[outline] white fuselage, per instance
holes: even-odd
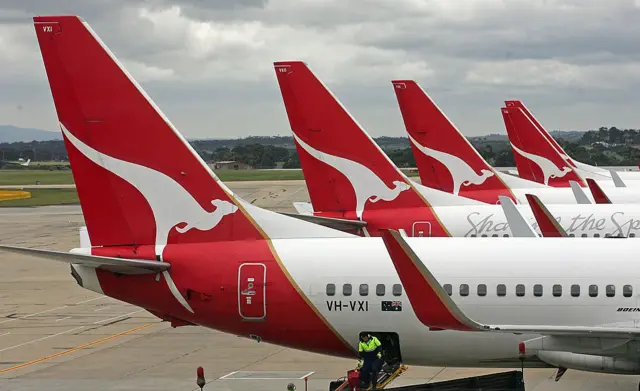
[[[569,235],[577,237],[603,237],[607,236],[640,237],[640,205],[622,204],[566,205],[550,204],[547,208]],[[512,233],[502,208],[496,205],[464,205],[466,206],[432,207],[435,213],[453,237],[510,237]],[[534,229],[539,231],[531,210],[528,205],[517,205],[519,212],[527,219]]]
[[[640,264],[637,260],[639,241],[607,241],[588,239],[577,241],[562,239],[518,239],[506,240],[487,238],[470,241],[462,238],[409,238],[408,242],[441,284],[452,284],[453,300],[473,319],[488,324],[534,325],[633,326],[640,322],[640,313],[617,311],[621,307],[638,307],[640,287]],[[357,346],[358,333],[363,330],[398,333],[404,361],[409,364],[447,366],[495,366],[518,365],[518,343],[537,336],[447,331],[430,331],[417,318],[404,292],[394,296],[392,286],[401,282],[380,238],[330,239],[274,240],[273,244],[285,267],[310,301],[340,335],[353,346]],[[382,300],[402,302],[402,310],[395,312],[381,311]],[[543,296],[535,297],[532,291],[535,284],[543,285]],[[517,284],[525,284],[525,295],[519,298],[515,292]],[[459,293],[461,284],[469,285],[469,295],[463,298]],[[487,296],[477,296],[478,284],[486,284]],[[598,285],[598,297],[589,297],[589,285]],[[562,285],[562,294],[558,297],[552,296],[552,286]],[[343,284],[351,284],[353,293],[349,297],[343,294]],[[571,285],[580,285],[580,297],[571,296]],[[606,297],[606,285],[615,285],[615,296]],[[633,288],[631,297],[623,297],[623,288],[626,284]],[[375,295],[378,283],[387,287],[383,296]],[[506,296],[497,296],[498,284],[506,285]],[[368,284],[368,296],[359,294],[360,284]],[[327,284],[335,284],[335,295],[327,295]],[[285,305],[286,298],[271,298],[281,304]]]
[[[540,184],[507,174],[498,173],[501,179],[509,186],[516,197],[519,203],[527,203],[526,198],[526,194],[532,194],[538,196],[543,203],[548,204],[576,204],[576,199],[571,188],[567,187],[549,187]],[[628,204],[640,204],[640,182],[638,182],[639,186],[632,186],[621,188],[615,187],[612,181],[605,181],[606,185],[602,186],[606,194],[613,203]],[[590,200],[594,202],[593,197],[588,188],[584,188],[585,193]]]

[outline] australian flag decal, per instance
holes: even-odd
[[[382,301],[382,306],[381,304],[382,311],[402,311],[402,301]]]

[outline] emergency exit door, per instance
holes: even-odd
[[[245,320],[261,320],[265,318],[266,314],[266,265],[259,263],[244,263],[239,266],[238,275],[238,303],[240,316]]]

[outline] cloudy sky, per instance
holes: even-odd
[[[30,16],[50,14],[73,14],[82,15],[185,136],[192,138],[232,138],[253,135],[290,135],[290,131],[271,63],[280,60],[304,60],[373,136],[405,134],[390,80],[396,78],[417,79],[464,134],[471,136],[505,132],[499,109],[504,99],[522,99],[548,129],[581,130],[611,125],[640,128],[640,22],[640,0],[220,0],[18,0],[0,2],[0,124],[56,130],[57,122]]]

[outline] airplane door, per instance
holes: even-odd
[[[240,316],[245,320],[263,320],[266,315],[266,265],[259,263],[244,263],[239,266],[238,273],[238,304]]]
[[[431,223],[427,221],[417,221],[413,223],[412,228],[412,237],[431,237]]]

